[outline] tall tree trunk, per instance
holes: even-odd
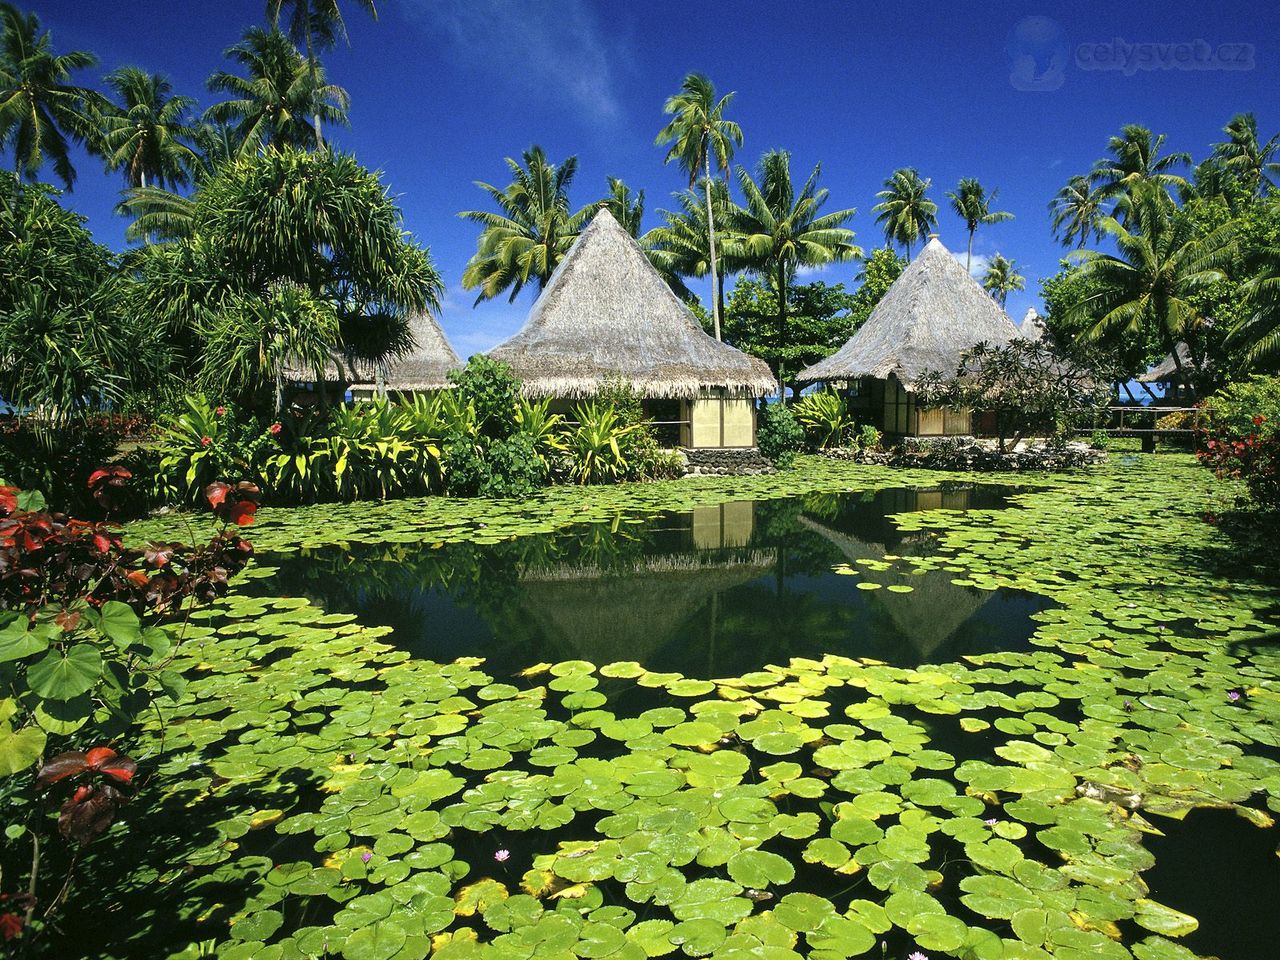
[[[718,276],[717,295],[717,301],[719,309],[720,318],[725,318],[725,276],[722,271]]]
[[[717,341],[722,340],[720,310],[717,295],[719,284],[717,255],[715,237],[715,227],[712,198],[710,161],[709,150],[704,153],[704,163],[705,173],[704,184],[707,208],[708,235],[712,289],[712,306],[714,335]]]
[[[314,55],[310,26],[309,14],[306,23],[306,45],[313,102],[313,125],[317,151],[322,150],[324,145],[321,129],[321,122],[318,107],[318,64]]]
[[[787,303],[787,290],[785,266],[780,266],[778,274],[778,301],[779,305],[778,322],[778,363],[779,395],[780,402],[785,404],[786,396],[785,369],[785,360],[783,354],[786,343]]]
[[[971,272],[972,250],[975,232],[972,228],[969,232],[966,265],[966,272],[972,273]]]
[[[283,396],[284,392],[283,379],[283,369],[281,368],[276,371],[274,379],[274,409],[278,419],[283,409]]]

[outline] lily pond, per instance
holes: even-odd
[[[258,557],[225,599],[195,615],[175,665],[189,681],[179,703],[166,705],[137,755],[150,774],[111,845],[94,846],[84,871],[111,880],[73,888],[64,927],[65,956],[278,958],[343,957],[353,960],[706,957],[740,960],[949,957],[971,960],[1258,960],[1280,943],[1280,829],[1280,587],[1274,555],[1252,555],[1201,518],[1220,492],[1188,455],[1120,457],[1093,472],[986,480],[805,459],[787,474],[591,489],[558,488],[522,502],[427,500],[262,511],[252,534]],[[138,526],[135,536],[185,535],[172,518]]]

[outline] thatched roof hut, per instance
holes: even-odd
[[[1018,329],[1023,337],[1032,341],[1043,341],[1047,342],[1050,336],[1046,325],[1035,309],[1031,306],[1025,315]]]
[[[622,378],[646,398],[692,400],[717,390],[734,397],[761,397],[777,392],[777,383],[765,363],[707,335],[687,307],[675,296],[634,240],[603,207],[578,237],[534,305],[524,327],[515,336],[489,351],[489,355],[512,366],[527,395],[574,399],[594,396],[604,380]]]
[[[383,380],[386,390],[392,392],[419,392],[442,389],[450,386],[448,372],[461,369],[464,365],[450,344],[436,319],[426,312],[411,318],[410,327],[415,343],[413,350],[405,356],[388,360]],[[370,370],[360,382],[353,384],[353,392],[377,389],[377,371]]]
[[[987,294],[935,235],[892,285],[864,323],[838,352],[801,372],[796,379],[802,383],[896,378],[908,392],[925,371],[954,372],[963,352],[981,341],[999,345],[1019,336],[1019,330],[995,300]]]
[[[407,355],[388,360],[383,378],[387,390],[409,392],[441,389],[449,386],[448,371],[462,368],[463,364],[449,343],[436,319],[426,312],[411,317],[409,324],[415,345]],[[323,380],[331,384],[348,384],[355,395],[370,395],[378,389],[378,370],[375,362],[334,354],[325,364]],[[291,364],[286,370],[285,379],[294,383],[313,383],[316,379],[316,371]]]
[[[1179,381],[1178,367],[1172,352],[1162,360],[1145,373],[1136,378],[1139,383],[1171,384]],[[1188,344],[1184,341],[1179,341],[1174,349],[1185,373],[1190,376],[1195,369]]]

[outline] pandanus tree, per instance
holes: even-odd
[[[476,183],[498,206],[499,211],[462,211],[459,216],[482,226],[475,253],[468,262],[463,275],[463,288],[479,290],[476,302],[495,298],[508,290],[510,302],[532,281],[541,291],[595,209],[590,205],[571,212],[568,192],[577,170],[577,158],[572,156],[558,164],[549,162],[541,146],[534,145],[523,153],[520,161],[506,157],[513,181],[503,189],[481,181]]]
[[[974,237],[978,227],[1006,221],[1013,219],[1013,213],[1006,211],[994,211],[990,209],[996,198],[998,191],[992,190],[989,194],[977,178],[962,178],[957,185],[957,189],[947,194],[954,212],[964,221],[968,235],[966,270],[971,270]]]
[[[721,339],[721,324],[717,246],[717,228],[713,198],[713,170],[727,176],[735,149],[742,144],[742,133],[738,124],[725,118],[724,114],[736,93],[731,92],[717,99],[714,85],[705,75],[693,73],[684,77],[680,92],[668,98],[663,111],[672,118],[656,137],[657,145],[670,145],[665,162],[676,162],[687,174],[690,189],[702,178],[704,189],[712,296],[713,331],[716,339]]]
[[[159,329],[168,329],[175,341],[195,344],[187,362],[194,376],[212,388],[250,400],[272,392],[278,407],[286,364],[294,363],[321,380],[320,368],[327,360],[341,361],[355,351],[369,359],[368,341],[374,337],[390,345],[412,343],[405,333],[412,313],[438,310],[442,284],[427,251],[408,241],[400,215],[379,178],[343,153],[269,147],[264,153],[236,159],[197,189],[188,239],[143,250],[138,262],[139,292],[132,308]]]
[[[726,231],[726,249],[733,258],[768,280],[774,286],[778,304],[777,328],[778,380],[785,397],[788,299],[799,266],[813,267],[859,258],[863,251],[854,244],[854,232],[844,226],[857,213],[853,208],[821,213],[830,191],[818,186],[821,168],[818,164],[798,191],[792,179],[789,152],[777,150],[766,153],[760,161],[756,180],[744,168],[738,168],[738,182],[745,199],[745,205],[732,207]]]
[[[913,244],[927,237],[937,224],[937,204],[926,196],[932,180],[922,178],[914,168],[902,168],[895,171],[876,195],[881,201],[873,207],[877,223],[881,224],[888,244],[897,243],[903,246],[909,261]]]
[[[1100,237],[1100,221],[1103,215],[1104,194],[1101,188],[1094,185],[1088,176],[1077,175],[1073,177],[1056,195],[1049,205],[1053,235],[1065,246],[1073,246],[1083,250],[1090,240]]]
[[[224,55],[244,70],[245,75],[224,71],[215,72],[206,83],[212,92],[229,94],[229,99],[213,105],[205,113],[206,120],[230,126],[234,131],[238,154],[243,155],[259,152],[268,145],[303,148],[312,143],[308,117],[317,117],[329,123],[346,125],[349,96],[343,88],[325,83],[323,70],[308,62],[284,33],[253,27],[246,31],[241,41],[226,50]]]
[[[1104,217],[1100,224],[1103,234],[1115,243],[1117,254],[1088,251],[1079,252],[1081,281],[1092,284],[1095,292],[1073,307],[1073,315],[1096,318],[1086,333],[1088,339],[1100,339],[1108,335],[1137,336],[1148,332],[1157,336],[1173,358],[1180,380],[1194,395],[1205,361],[1196,335],[1207,319],[1196,303],[1196,294],[1225,276],[1223,269],[1235,254],[1234,226],[1230,220],[1206,232],[1198,232],[1193,221],[1178,210],[1160,182],[1149,182],[1135,186],[1128,209],[1129,223],[1123,224],[1114,217]],[[1186,371],[1176,345],[1186,341],[1192,370]]]
[[[301,43],[305,50],[311,88],[316,98],[316,105],[312,113],[314,141],[317,148],[323,147],[321,124],[324,104],[322,71],[319,66],[318,51],[333,47],[337,39],[347,40],[348,36],[340,0],[267,0],[267,15],[273,27],[278,29],[283,13],[288,12],[288,33],[295,43]],[[375,21],[378,17],[374,0],[355,0]]]
[[[8,3],[0,3],[0,146],[12,153],[13,170],[21,177],[34,181],[47,162],[52,164],[54,173],[69,190],[77,175],[70,158],[71,142],[89,142],[96,131],[94,124],[102,98],[95,91],[72,83],[73,72],[95,66],[98,59],[90,52],[79,50],[56,54],[49,31],[41,32],[40,21],[34,13],[22,13]]]
[[[1214,157],[1226,171],[1235,176],[1243,187],[1251,194],[1260,194],[1276,188],[1276,182],[1271,178],[1280,172],[1280,163],[1276,159],[1280,154],[1280,134],[1274,135],[1264,143],[1259,140],[1256,118],[1252,112],[1235,115],[1222,130],[1228,139],[1214,146]]]
[[[175,187],[187,183],[191,169],[199,160],[189,142],[194,132],[187,119],[196,101],[190,97],[173,94],[172,85],[165,77],[134,67],[124,67],[110,73],[104,80],[116,98],[104,107],[99,122],[101,127],[97,144],[109,171],[123,171],[128,188]]]
[[[1025,288],[1025,278],[1018,272],[1014,261],[996,253],[989,262],[981,284],[1003,308],[1006,304],[1008,293]]]

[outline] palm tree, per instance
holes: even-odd
[[[745,198],[745,206],[731,209],[727,231],[726,253],[768,279],[775,287],[779,312],[777,320],[778,377],[782,394],[785,398],[785,361],[788,297],[798,266],[815,266],[861,258],[862,250],[853,243],[855,233],[844,226],[857,212],[851,208],[820,214],[830,192],[817,186],[821,168],[818,164],[797,193],[790,172],[790,154],[776,149],[765,154],[759,163],[758,184],[744,168],[738,168],[738,181]]]
[[[233,98],[211,106],[205,113],[206,120],[234,125],[239,154],[255,153],[267,145],[305,147],[313,138],[306,118],[313,113],[326,122],[346,125],[349,96],[343,88],[323,83],[325,73],[309,63],[283,33],[253,27],[246,31],[242,40],[225,51],[224,55],[244,68],[247,76],[218,70],[206,83],[210,91],[228,93]]]
[[[898,243],[904,246],[909,261],[913,243],[929,235],[937,225],[937,205],[926,196],[932,180],[921,178],[915,168],[902,168],[895,171],[884,183],[884,189],[875,195],[882,201],[872,208],[876,216],[876,222],[882,224],[887,244]]]
[[[633,197],[630,187],[619,178],[608,177],[609,194],[602,202],[625,230],[634,238],[638,238],[644,211],[645,200],[643,190],[637,191]]]
[[[1135,335],[1154,331],[1173,357],[1180,381],[1194,394],[1195,385],[1184,370],[1176,345],[1185,340],[1196,376],[1203,370],[1203,356],[1197,347],[1195,333],[1207,321],[1194,295],[1225,275],[1222,268],[1235,253],[1234,226],[1230,221],[1200,236],[1190,218],[1181,215],[1160,183],[1147,183],[1136,186],[1129,207],[1130,225],[1121,224],[1114,216],[1101,220],[1101,230],[1116,243],[1117,256],[1089,250],[1078,254],[1082,263],[1079,274],[1082,284],[1095,287],[1097,292],[1081,301],[1072,312],[1078,318],[1096,318],[1086,335],[1093,340],[1110,334]]]
[[[1120,135],[1111,137],[1107,145],[1111,156],[1098,161],[1089,178],[1100,188],[1103,198],[1116,200],[1113,214],[1118,212],[1122,221],[1127,219],[1131,196],[1136,186],[1143,183],[1154,183],[1166,189],[1184,189],[1187,185],[1185,178],[1171,171],[1190,163],[1190,155],[1185,152],[1174,152],[1162,156],[1160,152],[1167,138],[1164,134],[1154,135],[1151,130],[1136,124],[1128,124],[1123,127]]]
[[[267,15],[273,27],[278,29],[283,8],[290,7],[289,34],[295,42],[302,43],[305,49],[312,91],[316,91],[317,106],[312,115],[316,148],[323,147],[321,126],[323,98],[320,93],[322,89],[322,81],[317,52],[333,46],[337,38],[348,39],[345,22],[341,14],[340,0],[267,0]],[[374,0],[356,0],[376,22],[378,16]]]
[[[198,161],[196,153],[185,141],[190,139],[193,131],[186,121],[188,112],[195,104],[194,98],[172,94],[172,85],[165,77],[134,67],[123,67],[108,75],[104,80],[119,100],[107,106],[100,120],[101,130],[97,146],[105,158],[108,170],[124,170],[127,187],[141,188],[185,185],[188,181],[190,168]]]
[[[1025,278],[1017,272],[1015,262],[996,253],[990,261],[981,284],[1003,308],[1006,303],[1008,292],[1025,289]]]
[[[132,242],[145,239],[166,241],[190,237],[195,207],[193,199],[159,186],[148,185],[129,189],[116,208],[117,214],[134,217],[126,232],[126,239]],[[220,168],[235,159],[238,151],[237,137],[233,128],[223,123],[201,122],[191,128],[190,137],[193,149],[186,173],[189,180],[198,187],[215,175]]]
[[[0,3],[0,147],[14,150],[14,172],[33,181],[47,160],[52,162],[55,174],[69,190],[77,175],[69,157],[69,141],[86,142],[94,135],[94,115],[102,100],[98,93],[70,83],[72,72],[96,66],[97,58],[87,50],[55,54],[49,32],[40,33],[40,22],[34,13],[23,14],[7,3]]]
[[[1052,231],[1065,247],[1074,244],[1082,250],[1091,238],[1100,237],[1100,222],[1104,197],[1101,188],[1093,186],[1088,176],[1077,175],[1072,177],[1049,204]]]
[[[664,223],[640,236],[639,242],[654,266],[679,298],[692,302],[697,298],[682,280],[687,277],[703,277],[709,275],[711,241],[704,192],[695,187],[672,195],[680,209],[659,211]],[[722,319],[725,314],[725,274],[743,267],[717,248],[718,263],[721,267],[717,274],[716,305]],[[712,200],[715,221],[722,223],[727,222],[730,205],[727,184],[717,179],[712,186]]]
[[[1219,160],[1224,168],[1235,175],[1243,186],[1252,194],[1264,193],[1269,189],[1275,189],[1276,184],[1270,177],[1280,171],[1280,163],[1273,159],[1280,155],[1280,134],[1273,135],[1266,143],[1259,143],[1256,118],[1251,112],[1234,116],[1223,129],[1228,139],[1214,146],[1214,157]]]
[[[464,289],[480,289],[476,303],[493,298],[510,288],[509,301],[513,301],[531,279],[542,289],[596,207],[590,205],[570,213],[568,191],[577,169],[577,158],[572,156],[558,165],[549,162],[541,146],[534,145],[522,153],[522,162],[505,157],[513,180],[504,190],[483,182],[476,182],[497,204],[501,212],[465,211],[458,215],[483,226],[475,252],[462,275]]]
[[[977,178],[962,178],[958,183],[956,190],[948,193],[952,208],[957,215],[965,222],[968,235],[968,247],[966,263],[966,271],[971,269],[973,240],[978,226],[1013,220],[1013,213],[1006,211],[992,211],[990,207],[995,201],[998,191],[993,189],[989,195]]]
[[[658,134],[655,141],[657,145],[671,144],[664,162],[676,161],[688,175],[690,188],[695,185],[700,176],[703,180],[708,226],[709,260],[713,294],[713,331],[717,340],[721,339],[721,321],[719,299],[716,293],[719,284],[715,220],[712,193],[712,157],[718,172],[727,175],[735,148],[742,145],[742,132],[737,123],[724,119],[724,112],[736,94],[732,91],[717,100],[714,85],[705,75],[693,73],[684,77],[680,92],[669,98],[664,106],[664,112],[673,118]]]
[[[1269,249],[1263,252],[1260,272],[1244,284],[1248,313],[1231,331],[1226,344],[1229,348],[1238,348],[1244,357],[1245,365],[1251,369],[1280,369],[1280,251]]]

